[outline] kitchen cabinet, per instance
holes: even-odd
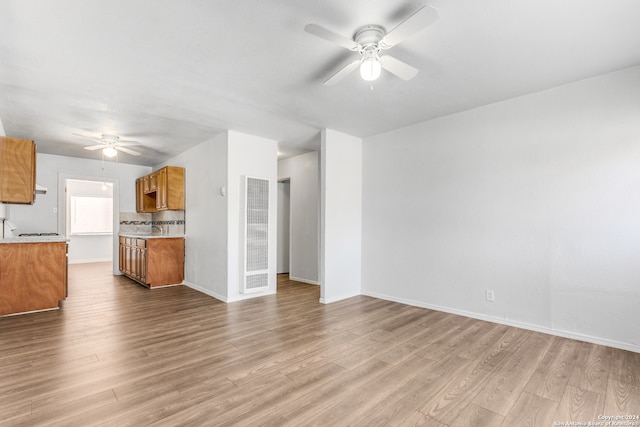
[[[148,187],[148,180],[146,181],[142,178],[136,179],[136,211],[139,213],[150,213],[157,212],[155,194],[152,196],[146,193],[144,189],[146,184]]]
[[[41,242],[13,243],[0,243],[0,315],[13,314],[41,310],[58,308],[60,302],[66,298],[68,293],[67,242]]]
[[[155,172],[141,178],[143,181],[143,190],[145,194],[151,193],[157,191],[156,174],[156,172]]]
[[[157,188],[156,173],[151,173],[153,174],[148,175],[148,188],[144,191],[148,193],[157,191]]]
[[[142,190],[145,194],[150,192],[150,186],[149,175],[142,177],[139,179],[142,181],[143,185]]]
[[[136,182],[136,200],[137,212],[142,213],[155,212],[163,210],[184,210],[184,178],[185,172],[184,168],[172,166],[166,166],[150,174],[140,178]]]
[[[119,269],[126,276],[150,288],[182,283],[184,276],[184,237],[141,237],[120,236],[119,247]]]
[[[156,174],[154,174],[156,182],[157,193],[156,200],[156,208],[159,210],[168,210],[168,191],[167,168],[162,169],[158,170]]]
[[[143,188],[140,188],[143,186],[143,182],[142,178],[140,178],[136,180],[136,212],[144,212],[144,195]]]
[[[36,146],[34,141],[10,137],[0,137],[0,202],[16,204],[33,204],[35,200],[36,170]]]

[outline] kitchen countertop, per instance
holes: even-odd
[[[21,237],[12,237],[8,238],[0,239],[0,244],[5,243],[39,243],[62,242],[68,242],[68,239],[64,236],[23,236]]]
[[[183,238],[186,237],[182,234],[167,234],[169,235],[164,234],[138,233],[120,233],[119,236],[123,237],[138,238],[142,239],[157,238]]]

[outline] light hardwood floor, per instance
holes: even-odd
[[[287,425],[376,426],[553,426],[555,422],[596,422],[599,415],[640,415],[640,354],[629,352],[361,296],[327,305],[318,304],[320,288],[279,278],[277,295],[226,304],[184,286],[148,290],[124,277],[113,277],[108,263],[69,266],[69,297],[61,310],[0,318],[0,426],[62,425],[67,426]]]

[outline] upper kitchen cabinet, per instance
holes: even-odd
[[[31,204],[35,202],[36,148],[34,141],[10,137],[0,137],[0,202],[16,204]]]
[[[136,200],[137,212],[154,212],[164,210],[184,210],[184,167],[166,166],[150,174],[140,178],[136,182]]]
[[[138,213],[157,212],[155,197],[152,197],[144,191],[145,181],[142,177],[136,180],[136,210]]]

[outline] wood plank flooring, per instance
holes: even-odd
[[[361,296],[327,305],[319,304],[319,287],[287,280],[288,276],[279,276],[277,295],[226,304],[184,286],[148,290],[124,277],[112,276],[109,263],[70,265],[69,297],[61,310],[0,318],[0,425],[5,426],[238,426],[328,425],[335,426],[555,426],[568,422],[596,422],[601,415],[640,415],[640,354],[629,352]]]

